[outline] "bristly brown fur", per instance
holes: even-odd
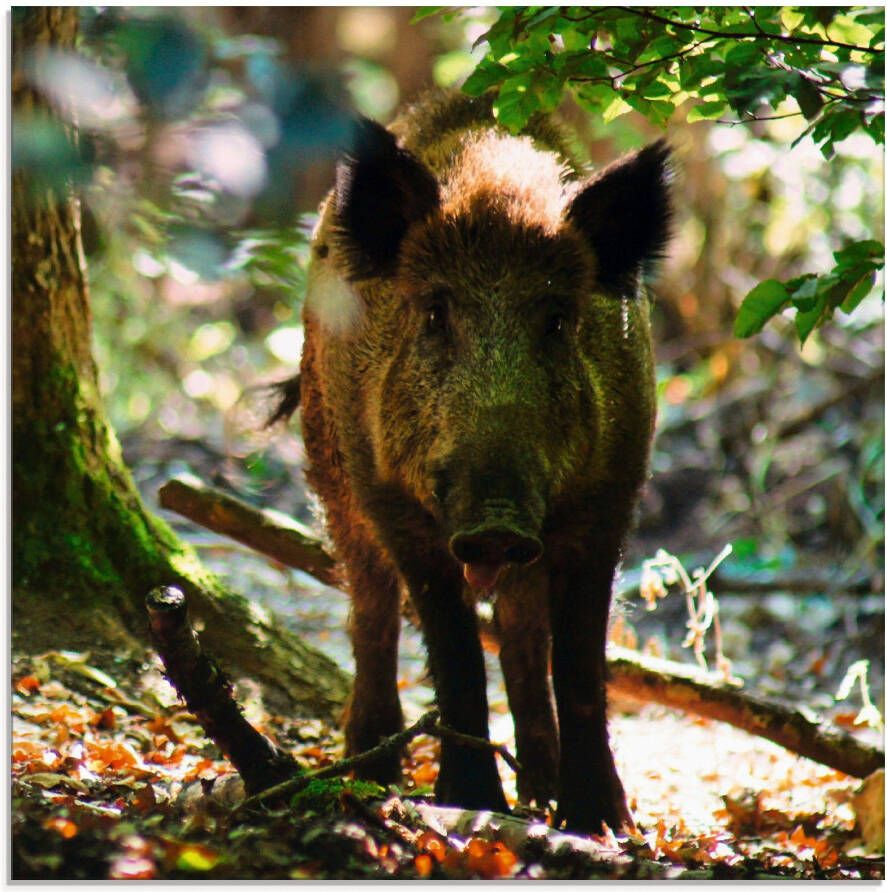
[[[282,421],[288,421],[299,407],[301,394],[301,375],[297,374],[287,379],[268,385],[267,389],[270,393],[272,408],[262,427],[267,429]]]
[[[614,573],[647,467],[655,413],[655,386],[648,307],[636,286],[664,247],[671,213],[667,148],[657,143],[587,178],[553,122],[538,117],[523,136],[513,136],[493,121],[488,100],[436,92],[405,111],[387,130],[366,121],[341,165],[317,230],[304,313],[305,333],[300,392],[308,480],[321,499],[338,561],[345,570],[352,600],[351,633],[357,671],[345,729],[349,753],[367,749],[402,725],[396,678],[399,590],[405,586],[421,622],[443,722],[469,735],[488,735],[484,664],[472,602],[462,589],[494,586],[503,671],[517,734],[520,796],[541,803],[557,797],[559,818],[578,831],[631,821],[607,739],[604,647]],[[436,792],[438,800],[468,807],[506,809],[493,755],[444,740]],[[398,777],[397,759],[387,759],[368,771],[380,781]]]

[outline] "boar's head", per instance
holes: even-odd
[[[489,589],[506,564],[528,564],[541,557],[553,507],[576,492],[627,474],[634,488],[645,473],[652,421],[648,322],[639,294],[641,278],[664,249],[670,216],[668,148],[661,140],[583,180],[526,137],[514,137],[490,128],[464,132],[422,160],[399,146],[391,133],[372,122],[361,122],[354,149],[338,164],[334,221],[346,275],[365,302],[372,365],[382,370],[377,405],[370,406],[373,453],[381,476],[398,481],[436,520],[438,533],[474,588]]]

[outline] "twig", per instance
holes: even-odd
[[[438,710],[431,710],[423,715],[410,727],[381,741],[376,747],[354,756],[341,760],[333,765],[311,772],[307,772],[283,781],[259,792],[243,801],[235,811],[239,812],[251,808],[269,800],[287,796],[291,796],[305,788],[311,781],[341,775],[371,762],[381,756],[400,751],[410,740],[421,734],[432,733],[439,716]]]
[[[216,664],[203,651],[188,618],[186,598],[180,589],[170,586],[154,588],[145,599],[152,640],[164,664],[166,675],[210,737],[226,755],[240,774],[248,791],[261,790],[300,770],[300,766],[286,753],[280,750],[246,720],[233,697],[231,684]]]
[[[617,7],[621,10],[652,21],[700,34],[729,39],[755,39],[764,38],[784,43],[816,45],[821,47],[830,46],[852,50],[870,54],[882,54],[885,50],[872,48],[825,39],[788,35],[776,34],[763,31],[748,33],[719,31],[677,21],[661,16],[646,9],[627,7]]]
[[[428,733],[448,739],[460,744],[475,748],[488,749],[501,756],[504,762],[516,773],[521,770],[520,764],[503,744],[497,744],[485,739],[462,733],[439,723]]]
[[[339,761],[334,764],[318,770],[298,775],[259,792],[243,802],[237,810],[249,808],[268,800],[293,795],[306,787],[311,781],[341,775],[360,767],[392,752],[398,752],[414,737],[424,734],[450,739],[462,745],[489,749],[498,754],[516,773],[519,769],[519,763],[502,744],[497,744],[485,739],[462,733],[440,724],[438,710],[429,710],[410,727],[386,738],[370,750]]]

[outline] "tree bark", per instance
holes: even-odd
[[[242,598],[228,592],[200,566],[192,550],[146,510],[122,460],[119,444],[105,417],[91,347],[91,310],[80,233],[79,204],[72,190],[56,191],[19,169],[12,181],[12,303],[13,641],[16,648],[30,650],[60,647],[143,651],[147,638],[143,604],[146,593],[157,585],[177,584],[186,590],[196,618],[202,622],[204,644],[229,667],[263,682],[276,705],[314,715],[333,716],[346,697],[347,680],[335,664],[277,625]],[[72,51],[77,33],[77,8],[33,7],[13,11],[13,102],[16,116],[49,111],[26,81],[24,56],[49,48]]]

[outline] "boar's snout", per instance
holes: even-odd
[[[536,537],[503,527],[489,526],[465,532],[456,533],[450,540],[449,547],[453,556],[463,564],[465,578],[473,589],[486,590],[492,588],[506,564],[528,565],[538,559],[543,551],[542,542]]]
[[[454,556],[463,563],[477,563],[500,564],[505,563],[530,564],[540,557],[543,549],[542,544],[536,537],[524,535],[511,530],[494,527],[466,533],[458,533],[450,540],[450,548]]]

